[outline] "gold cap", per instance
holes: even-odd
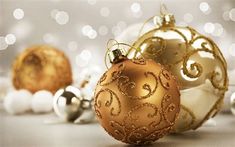
[[[175,26],[175,19],[173,14],[166,14],[161,16],[162,21],[162,25],[165,26]]]
[[[161,25],[164,26],[174,26],[175,24],[175,19],[173,14],[169,13],[169,12],[165,4],[162,3],[160,6],[161,21]]]

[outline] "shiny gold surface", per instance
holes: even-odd
[[[27,89],[33,92],[44,89],[44,90],[48,90],[54,93],[55,92],[60,88],[64,87],[71,84],[72,82],[72,77],[71,66],[68,59],[63,52],[60,51],[55,48],[52,47],[47,45],[37,45],[39,46],[35,46],[28,48],[22,53],[17,57],[13,65],[12,72],[13,70],[13,84],[16,89]]]
[[[223,101],[224,95],[227,89],[228,84],[227,71],[227,67],[226,62],[222,54],[216,44],[210,39],[202,35],[192,28],[190,27],[178,27],[174,25],[174,19],[169,17],[173,21],[169,20],[168,23],[164,22],[165,16],[162,17],[163,22],[159,23],[161,25],[157,27],[139,37],[137,41],[132,45],[139,50],[145,58],[153,59],[154,61],[163,65],[175,75],[180,85],[180,89],[183,90],[204,84],[207,79],[210,81],[218,98],[213,103],[209,110],[205,110],[205,116],[198,121],[193,121],[198,118],[193,117],[194,110],[199,108],[188,108],[184,105],[184,101],[181,101],[181,104],[185,106],[182,109],[182,113],[187,113],[189,118],[186,123],[180,119],[185,117],[180,117],[177,123],[185,123],[179,126],[185,126],[185,129],[177,129],[179,132],[198,128],[203,122],[216,114],[219,110]],[[127,53],[134,56],[138,56],[136,51],[131,50]],[[202,103],[207,98],[205,97]]]
[[[178,115],[180,107],[180,96],[178,86],[174,77],[171,73],[164,69],[161,65],[156,63],[152,60],[145,60],[142,58],[130,60],[128,59],[112,65],[112,67],[103,74],[96,87],[94,105],[96,114],[99,121],[105,130],[116,139],[129,144],[148,144],[160,138],[169,133],[173,126]]]

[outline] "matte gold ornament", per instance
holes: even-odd
[[[223,102],[224,95],[227,89],[228,83],[226,62],[222,54],[216,44],[210,39],[202,35],[192,28],[190,27],[181,27],[175,26],[174,15],[165,13],[158,17],[156,16],[152,18],[154,19],[158,18],[158,22],[157,27],[139,37],[133,45],[136,48],[142,53],[145,58],[153,59],[154,61],[163,65],[175,75],[180,85],[181,93],[181,110],[175,128],[176,133],[192,129],[196,129],[202,125],[207,120],[215,115],[220,109]],[[138,56],[137,52],[130,51],[128,54]]]
[[[52,92],[53,93],[57,91],[59,89],[66,86],[71,84],[72,82],[72,75],[71,66],[68,59],[63,52],[53,47],[46,45],[37,45],[39,46],[35,46],[28,48],[22,53],[17,57],[13,65],[13,84],[16,89],[27,89],[33,93],[40,90],[48,90]]]
[[[96,88],[95,93],[94,106],[97,117],[100,123],[109,134],[116,139],[129,144],[149,144],[169,133],[174,125],[180,109],[180,96],[178,86],[174,77],[170,72],[163,68],[160,64],[156,63],[152,60],[146,60],[142,58],[129,60],[123,55],[119,49],[114,49],[110,55],[112,63],[112,67],[105,72],[99,81]]]

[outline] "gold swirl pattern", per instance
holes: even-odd
[[[196,121],[192,121],[193,124],[189,123],[190,126],[186,126],[186,128],[191,129],[195,129],[199,127],[208,119],[214,114],[219,111],[224,94],[227,90],[228,86],[227,67],[226,62],[220,50],[214,42],[210,39],[202,35],[192,28],[190,27],[177,27],[173,25],[169,26],[163,26],[165,25],[155,28],[141,36],[133,45],[133,47],[139,49],[143,56],[151,59],[155,60],[155,62],[163,64],[166,67],[176,76],[179,83],[181,89],[186,89],[195,87],[204,84],[205,80],[209,80],[211,83],[217,96],[213,104],[213,107],[209,108],[206,108],[205,116],[202,120]],[[167,89],[169,86],[161,74],[160,75],[160,82],[163,87]],[[130,54],[134,54],[131,51]]]
[[[121,63],[118,67],[118,69],[117,70],[112,72],[111,75],[111,80],[107,82],[103,83],[106,79],[107,77],[107,73],[105,72],[102,76],[98,83],[102,86],[108,85],[115,81],[115,80],[119,79],[120,76],[125,68],[124,64]]]
[[[140,57],[136,59],[132,59],[131,61],[136,64],[143,65],[147,64],[146,63],[145,59],[142,57]]]
[[[148,38],[145,40],[143,42],[140,46],[146,45],[146,54],[147,52],[148,56],[152,56],[155,57],[161,54],[163,54],[161,53],[165,51],[164,50],[166,47],[166,42],[163,38],[159,37],[151,37],[153,38]],[[145,43],[148,42],[148,44]]]
[[[159,75],[159,79],[161,84],[165,89],[169,89],[170,87],[169,81],[170,79],[169,75],[164,71],[167,71],[163,69],[160,73]]]
[[[99,113],[98,114],[97,116],[102,117],[100,111],[96,108],[100,108],[102,107],[102,103],[103,101],[99,100],[100,96],[101,93],[108,92],[109,94],[110,95],[108,100],[104,101],[104,105],[106,107],[111,107],[110,114],[112,116],[118,116],[121,112],[121,103],[117,95],[116,94],[116,93],[109,89],[103,89],[105,90],[100,90],[97,94],[95,100],[95,109],[96,107],[95,111]],[[114,100],[113,101],[114,97],[116,100],[116,101],[117,106],[115,107],[116,106],[112,106],[112,104]],[[115,111],[116,109],[116,113]]]
[[[148,144],[156,140],[170,132],[178,115],[180,106],[179,89],[176,81],[172,74],[170,73],[159,64],[155,63],[153,60],[137,59],[127,59],[119,63],[114,64],[101,78],[96,87],[94,105],[96,114],[101,124],[108,133],[118,140],[131,144]]]
[[[157,82],[158,80],[155,74],[151,72],[145,72],[144,75],[147,79],[149,75],[153,77],[155,82],[153,90],[149,84],[146,83],[141,87],[145,90],[149,92],[146,95],[142,96],[137,96],[129,94],[130,90],[136,88],[136,86],[135,82],[131,82],[129,77],[127,76],[120,76],[119,80],[118,81],[118,88],[121,93],[126,96],[132,99],[139,99],[139,100],[148,98],[149,97],[154,94],[157,88],[158,82]]]

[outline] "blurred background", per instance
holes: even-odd
[[[235,0],[179,0],[175,1],[171,0],[144,0],[140,1],[134,0],[0,0],[0,75],[4,76],[9,74],[12,62],[17,54],[22,51],[27,47],[37,44],[50,44],[64,51],[69,58],[73,67],[74,75],[77,76],[86,68],[91,67],[101,71],[104,69],[104,56],[107,41],[111,38],[117,38],[130,26],[137,23],[142,23],[148,18],[154,15],[158,15],[161,2],[166,4],[170,12],[174,14],[178,25],[187,25],[191,26],[201,33],[212,38],[220,48],[227,60],[230,74],[235,67],[235,28]],[[235,84],[235,80],[230,80],[230,82]]]

